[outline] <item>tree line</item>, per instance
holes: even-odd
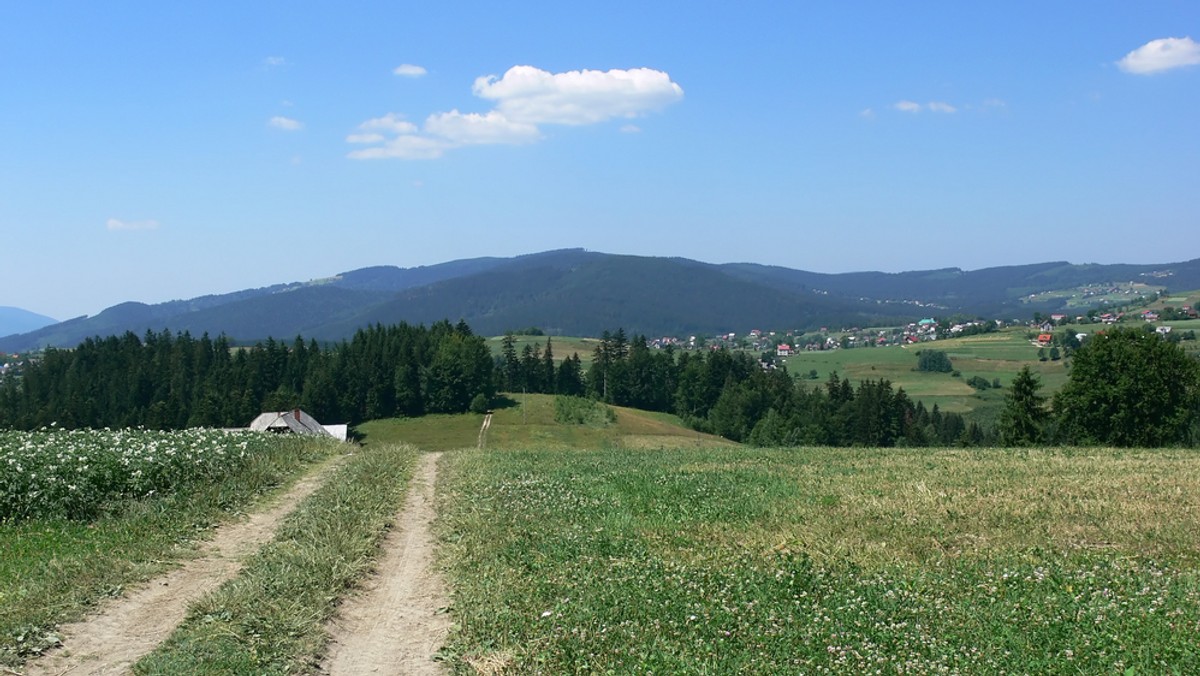
[[[55,423],[65,427],[140,427],[170,429],[196,426],[244,427],[261,412],[301,407],[322,421],[354,423],[385,417],[464,412],[476,401],[490,402],[495,393],[492,356],[483,338],[474,335],[466,324],[442,321],[429,326],[374,326],[359,330],[350,340],[326,347],[298,337],[290,344],[269,339],[250,348],[234,348],[227,338],[162,332],[88,339],[72,350],[47,350],[40,361],[30,365],[20,379],[7,378],[0,392],[0,426],[27,430]]]
[[[297,337],[291,344],[270,339],[247,349],[232,346],[227,338],[163,332],[89,339],[73,350],[49,350],[19,378],[7,377],[0,388],[0,427],[31,429],[56,423],[66,427],[140,427],[168,429],[196,426],[243,427],[262,411],[302,407],[321,421],[355,423],[378,418],[486,410],[500,391],[585,396],[608,404],[674,413],[694,429],[757,445],[848,445],[873,446],[1087,444],[1146,446],[1194,444],[1200,440],[1200,362],[1153,332],[1119,329],[1098,333],[1073,351],[1068,383],[1051,399],[1040,394],[1041,383],[1027,367],[1006,390],[1005,406],[994,428],[986,428],[955,413],[926,408],[884,378],[853,383],[834,374],[824,383],[807,383],[748,354],[721,349],[701,352],[651,349],[643,336],[628,337],[622,329],[603,333],[586,372],[577,354],[557,362],[551,339],[517,350],[514,336],[507,334],[496,357],[463,321],[454,326],[444,320],[427,327],[402,324],[362,328],[350,340],[326,346]],[[928,366],[939,368],[936,355]]]

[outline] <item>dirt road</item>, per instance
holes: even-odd
[[[431,525],[435,516],[434,492],[439,453],[422,455],[412,481],[406,503],[392,530],[386,538],[376,573],[364,583],[362,591],[344,603],[330,630],[333,638],[322,670],[331,676],[381,674],[422,676],[444,674],[445,670],[432,658],[442,644],[452,622],[445,610],[449,604],[445,586],[435,566]]]
[[[202,547],[198,558],[103,607],[98,614],[79,622],[61,626],[62,646],[26,664],[24,673],[30,676],[71,674],[71,676],[125,674],[133,663],[151,651],[181,623],[190,604],[237,574],[244,559],[270,540],[286,515],[319,487],[330,470],[342,460],[342,455],[299,481],[271,507],[250,516],[245,522],[227,525],[218,529],[213,539]]]

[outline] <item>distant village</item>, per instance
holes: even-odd
[[[669,346],[676,349],[695,350],[739,349],[785,357],[804,352],[870,347],[900,346],[991,332],[1010,326],[1024,326],[1036,333],[1035,344],[1049,346],[1054,340],[1054,330],[1067,325],[1103,324],[1108,325],[1133,321],[1156,323],[1155,331],[1164,337],[1172,334],[1172,327],[1160,321],[1197,319],[1200,315],[1191,305],[1170,310],[1166,318],[1161,311],[1147,310],[1139,312],[1105,312],[1094,310],[1085,315],[1070,316],[1064,313],[1055,313],[1044,317],[1038,312],[1030,322],[1017,324],[996,320],[980,319],[954,322],[930,317],[900,327],[863,329],[858,327],[842,328],[832,331],[826,327],[814,332],[794,330],[781,332],[752,329],[744,334],[733,332],[711,336],[690,336],[685,339],[671,336],[648,339],[648,347],[662,349]],[[1088,333],[1075,333],[1079,340],[1086,338]]]

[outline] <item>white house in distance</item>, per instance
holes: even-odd
[[[264,412],[254,419],[249,426],[249,430],[279,433],[289,433],[320,436],[331,436],[341,441],[347,441],[348,426],[344,424],[336,425],[323,425],[307,413],[298,408],[290,411],[272,412]]]

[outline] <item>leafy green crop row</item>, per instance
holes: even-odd
[[[141,429],[111,430],[68,430],[45,428],[34,432],[0,432],[0,522],[40,518],[92,519],[114,502],[172,492],[186,486],[213,482],[238,470],[250,455],[262,452],[275,440],[263,434],[194,429],[166,433]]]

